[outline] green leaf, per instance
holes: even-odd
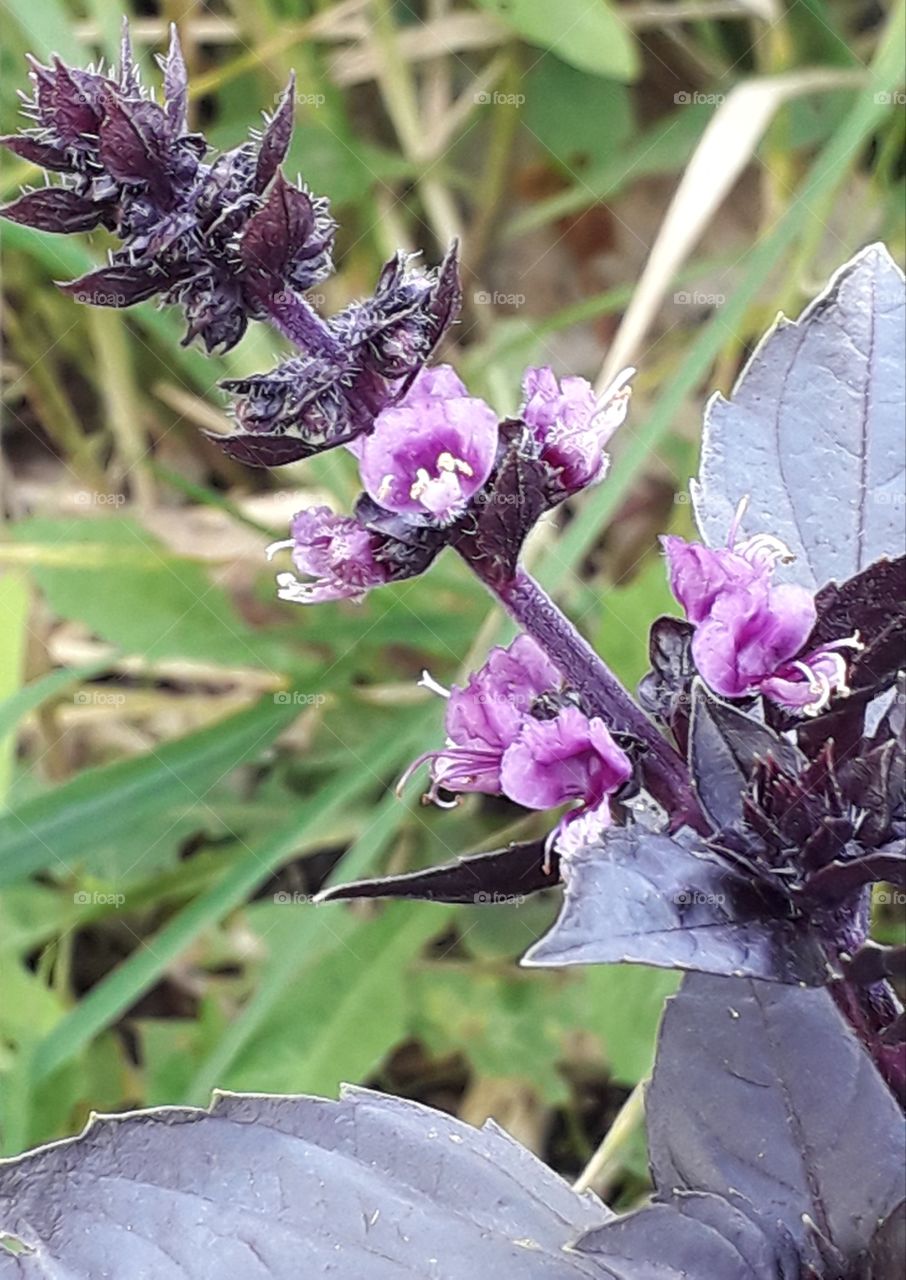
[[[227,771],[256,756],[298,713],[298,705],[269,697],[250,709],[164,746],[149,754],[85,771],[72,780],[0,817],[0,885],[12,883],[41,869],[71,875],[77,862],[101,844],[127,841],[135,863],[140,864],[148,846],[142,824],[166,808],[175,818],[189,809],[205,806],[205,793]]]
[[[15,740],[4,725],[2,715],[4,704],[15,697],[20,688],[24,667],[30,594],[26,581],[16,574],[0,575],[0,617],[2,624],[0,631],[0,809],[4,805],[12,774],[15,745]]]
[[[360,1082],[371,1074],[409,1030],[412,983],[408,967],[427,941],[444,927],[452,913],[423,904],[387,904],[376,919],[357,924],[341,942],[304,970],[299,980],[286,990],[233,1063],[223,1082],[228,1089],[282,1092],[301,1092],[335,1097],[341,1082]],[[296,931],[303,927],[302,913],[330,909],[292,903],[252,908],[252,925],[266,934],[274,915],[286,917]]]
[[[270,642],[241,621],[224,590],[212,583],[204,567],[172,554],[132,520],[116,516],[93,519],[28,519],[10,527],[10,537],[30,550],[32,576],[59,617],[82,622],[97,635],[129,654],[139,654],[150,659],[181,658],[231,666],[263,666]],[[85,501],[100,503],[105,496],[85,493]]]
[[[476,0],[481,6],[508,24],[529,43],[553,51],[566,62],[582,70],[630,82],[639,75],[640,65],[634,38],[626,24],[605,0]]]
[[[571,166],[583,161],[598,166],[613,161],[621,152],[634,131],[631,92],[625,85],[581,71],[551,54],[540,58],[527,77],[523,113],[524,123],[558,163],[571,172]]]

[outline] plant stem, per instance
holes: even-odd
[[[305,353],[336,358],[343,354],[342,346],[333,335],[325,322],[301,296],[288,290],[284,290],[269,294],[262,294],[261,302],[275,328]]]
[[[507,611],[546,652],[559,668],[568,684],[578,692],[587,711],[606,720],[610,729],[634,737],[643,747],[641,767],[650,793],[668,810],[673,830],[686,823],[699,831],[707,829],[684,761],[636,704],[628,692],[599,656],[536,581],[521,568],[504,586],[486,583]]]
[[[635,1133],[643,1123],[647,1079],[636,1084],[624,1103],[597,1149],[573,1186],[575,1191],[584,1192],[590,1189],[602,1196],[614,1172],[620,1168],[622,1153]]]

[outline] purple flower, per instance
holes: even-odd
[[[291,524],[291,538],[272,544],[268,549],[268,559],[283,549],[291,550],[294,567],[302,580],[289,571],[277,575],[279,598],[305,604],[342,600],[360,601],[372,588],[415,576],[425,570],[442,547],[442,542],[432,537],[431,532],[424,534],[393,525],[387,530],[369,525],[371,511],[365,499],[353,517],[337,515],[327,507],[313,507],[298,513]]]
[[[527,808],[545,810],[579,800],[581,807],[569,814],[551,836],[558,848],[574,822],[582,821],[582,838],[589,839],[609,823],[608,797],[631,777],[631,763],[599,718],[589,719],[571,699],[555,666],[530,636],[521,636],[507,649],[493,649],[484,668],[472,676],[467,686],[450,691],[446,719],[447,741],[445,749],[419,758],[405,777],[426,762],[431,763],[432,785],[428,798],[437,802],[440,789],[456,794],[475,792],[502,795]],[[425,682],[438,692],[446,693],[430,681]]]
[[[573,800],[581,800],[581,808],[568,816],[554,834],[555,847],[562,851],[562,839],[572,822],[583,816],[583,837],[587,839],[592,828],[599,834],[610,821],[608,797],[629,781],[632,771],[628,757],[613,739],[603,721],[598,718],[589,719],[576,706],[566,706],[552,719],[526,718],[519,735],[505,753],[501,770],[501,791],[512,800],[528,808],[541,810],[555,808]]]
[[[523,382],[524,404],[519,416],[531,430],[540,449],[540,456],[557,474],[558,485],[565,495],[571,495],[601,480],[609,464],[606,446],[612,434],[625,421],[630,395],[628,380],[635,371],[629,368],[620,375],[602,397],[597,397],[591,384],[581,377],[567,377],[559,383],[550,368],[531,368],[526,371]]]
[[[380,413],[373,430],[362,443],[360,458],[362,478],[366,491],[380,506],[400,514],[425,515],[447,524],[463,512],[468,502],[486,483],[493,469],[498,447],[498,417],[484,401],[471,396],[449,366],[421,371],[401,403]]]
[[[811,652],[803,653],[817,618],[813,595],[805,588],[794,584],[773,584],[775,565],[793,558],[783,543],[767,534],[733,543],[740,516],[736,518],[727,547],[714,549],[673,536],[663,538],[671,587],[695,628],[691,652],[700,675],[715,692],[732,699],[762,694],[788,709],[817,715],[835,692],[846,694],[846,664],[839,649],[858,646],[857,638],[844,639]]]
[[[389,576],[377,557],[377,544],[374,535],[357,523],[353,518],[337,515],[326,507],[313,507],[298,513],[292,522],[290,539],[272,544],[268,549],[268,559],[284,548],[291,549],[293,563],[298,574],[313,581],[301,581],[291,572],[281,572],[277,577],[280,598],[306,604],[347,599],[360,602],[371,588],[389,582]]]

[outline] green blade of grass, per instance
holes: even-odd
[[[651,454],[668,433],[678,410],[705,378],[727,340],[728,331],[742,324],[747,310],[784,251],[805,229],[813,207],[826,200],[840,184],[863,146],[889,109],[883,100],[902,82],[904,74],[904,6],[901,2],[893,14],[865,84],[853,108],[811,168],[796,196],[773,230],[749,253],[747,271],[741,284],[702,329],[685,358],[654,405],[643,428],[637,431],[603,487],[587,500],[558,543],[556,557],[539,567],[539,578],[553,589],[563,582],[563,566],[574,568],[590,550],[603,527],[613,518],[628,489]]]
[[[88,992],[37,1047],[28,1066],[34,1080],[41,1080],[80,1052],[98,1033],[113,1023],[135,1003],[139,996],[162,977],[171,963],[206,929],[242,904],[273,871],[290,858],[314,826],[340,814],[376,783],[374,779],[400,762],[402,746],[407,748],[411,733],[394,737],[371,756],[367,770],[347,769],[301,807],[290,822],[259,851],[251,851],[216,884],[180,911],[156,934]]]

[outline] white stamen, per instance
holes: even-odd
[[[424,670],[418,683],[418,687],[424,688],[446,699],[451,698],[451,691],[446,688],[436,681],[427,670]]]
[[[772,567],[778,563],[790,563],[795,560],[795,556],[786,544],[775,536],[765,533],[759,533],[734,546],[733,550],[745,559],[757,565],[760,560],[767,560]]]
[[[294,548],[294,541],[292,538],[273,542],[266,547],[265,554],[268,561],[272,560],[275,555],[282,550]]]
[[[800,661],[796,661],[792,664],[804,674],[809,683],[809,691],[815,695],[814,701],[802,707],[803,713],[809,716],[817,716],[829,703],[833,690],[828,676]]]

